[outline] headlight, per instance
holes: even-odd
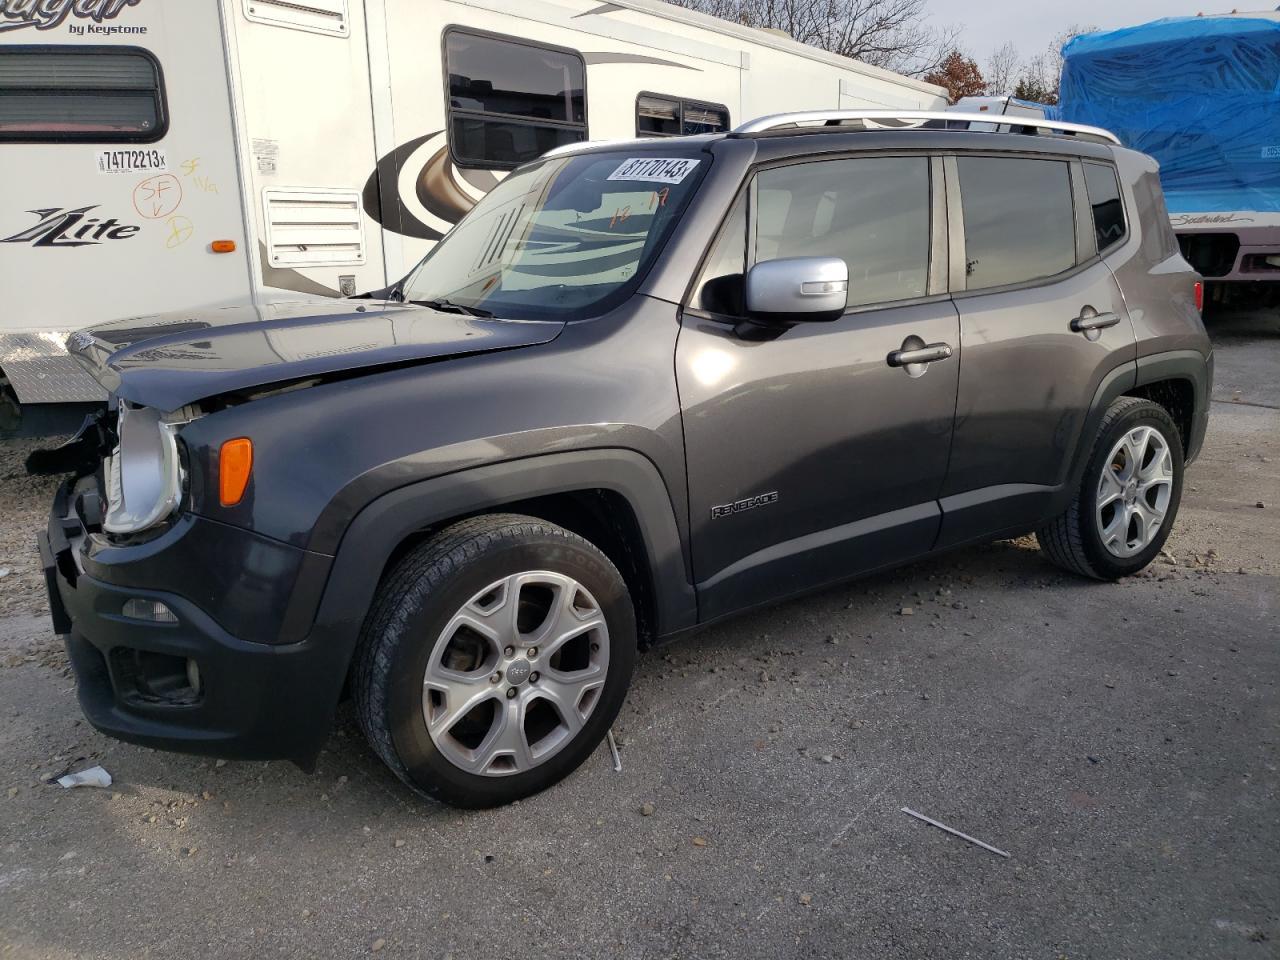
[[[144,530],[164,520],[177,508],[181,496],[182,474],[176,439],[177,428],[191,418],[172,419],[146,407],[131,407],[121,401],[117,429],[119,443],[104,462],[108,508],[103,523],[103,529],[110,533],[125,534]]]

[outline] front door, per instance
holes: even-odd
[[[682,321],[676,361],[687,454],[693,557],[701,618],[706,619],[924,553],[932,547],[941,518],[937,500],[946,471],[960,362],[957,310],[941,290],[944,271],[934,262],[945,248],[942,212],[940,165],[923,155],[901,157],[858,157],[796,163],[761,170],[743,192],[724,228]],[[756,338],[737,331],[744,270],[760,260],[837,255],[850,267],[849,309],[837,322],[803,322]],[[931,363],[891,366],[888,357],[903,348],[944,343],[954,348],[953,357]]]

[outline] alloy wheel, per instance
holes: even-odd
[[[522,773],[549,760],[579,734],[599,699],[608,673],[609,637],[605,617],[592,593],[572,577],[548,571],[526,571],[500,579],[477,593],[452,616],[436,641],[424,677],[422,708],[431,741],[450,762],[468,772],[492,777]]]
[[[1130,430],[1117,441],[1105,463],[1098,483],[1095,516],[1098,534],[1104,547],[1114,556],[1125,559],[1135,556],[1151,544],[1164,524],[1172,497],[1174,476],[1173,459],[1168,440],[1156,428],[1142,424]]]

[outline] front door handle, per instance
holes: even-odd
[[[1072,319],[1070,323],[1070,329],[1074,332],[1085,333],[1088,338],[1094,341],[1099,336],[1102,329],[1116,325],[1120,322],[1120,317],[1113,312],[1100,313],[1091,306],[1085,306],[1077,317]]]
[[[887,363],[894,367],[904,367],[914,364],[925,364],[946,359],[952,356],[953,348],[944,342],[926,344],[916,347],[907,347],[904,343],[904,348],[891,352],[887,358]]]

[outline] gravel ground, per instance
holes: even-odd
[[[246,957],[690,957],[1259,958],[1280,956],[1280,694],[1280,316],[1256,314],[1219,319],[1216,399],[1205,453],[1193,469],[1168,553],[1144,575],[1106,586],[1062,575],[1026,539],[973,548],[725,623],[644,655],[618,727],[623,770],[615,774],[604,749],[559,788],[501,810],[465,814],[418,801],[379,766],[345,711],[314,776],[286,764],[219,763],[132,747],[98,736],[80,719],[72,684],[46,626],[31,531],[43,521],[52,485],[16,476],[29,442],[0,447],[0,567],[0,716],[0,958]],[[51,773],[102,762],[117,779],[112,789],[65,791],[44,782]],[[903,815],[906,805],[1009,851],[1007,861]]]

